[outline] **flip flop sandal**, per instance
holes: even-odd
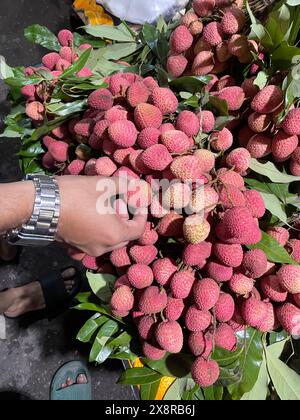
[[[68,309],[69,309],[71,303],[77,294],[80,292],[82,284],[82,277],[79,271],[75,267],[69,267],[59,271],[53,271],[38,280],[41,286],[43,293],[46,306],[45,310],[43,310],[45,316],[49,321],[52,320]],[[74,277],[72,277],[75,283],[73,289],[68,293],[65,287],[65,280],[67,280],[62,277],[62,273],[71,268],[73,268],[75,271]]]
[[[62,401],[66,400],[73,401],[92,401],[92,394],[91,377],[86,366],[82,362],[78,361],[69,362],[63,366],[57,371],[52,380],[50,392],[50,400],[57,401]],[[87,377],[88,383],[86,384],[76,384],[77,376],[83,374]],[[69,386],[65,388],[61,388],[62,384],[66,383],[68,377],[74,381],[74,385]]]

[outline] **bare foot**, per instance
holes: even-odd
[[[88,383],[88,379],[85,374],[79,374],[77,377],[75,384],[74,381],[72,379],[68,378],[67,378],[66,382],[61,385],[61,389],[64,389],[73,385],[78,384],[86,384]]]
[[[33,282],[29,284],[18,288],[10,289],[4,292],[0,293],[0,313],[10,318],[16,318],[26,313],[45,309],[45,302],[41,286],[39,282]],[[71,292],[75,284],[74,277],[76,272],[74,268],[70,268],[61,273],[65,283],[65,287],[68,293]]]

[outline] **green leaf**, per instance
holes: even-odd
[[[269,210],[272,215],[274,215],[280,220],[284,223],[287,224],[287,216],[284,209],[284,206],[280,201],[275,195],[263,192],[260,192],[261,195],[263,199],[267,210]]]
[[[268,81],[268,76],[266,72],[264,71],[260,71],[254,81],[254,84],[260,88],[261,89],[262,89],[267,85]]]
[[[124,43],[120,44],[118,43],[110,45],[108,45],[105,49],[104,47],[104,52],[103,57],[108,60],[112,59],[113,60],[120,60],[120,59],[131,55],[135,53],[144,46],[141,43],[140,45],[135,42],[131,42],[129,43]]]
[[[235,384],[228,386],[228,390],[233,400],[239,400],[243,395],[251,390],[255,384],[258,378],[259,373],[263,360],[263,352],[262,333],[254,329],[250,328],[246,331],[246,346],[244,350],[244,354],[240,357],[241,369],[241,378],[239,382]]]
[[[87,33],[95,37],[101,38],[108,39],[120,42],[133,42],[135,41],[135,37],[127,32],[124,31],[117,27],[106,25],[98,25],[90,26],[91,25],[83,27],[83,28]]]
[[[84,36],[80,34],[77,32],[76,32],[72,35],[74,35],[74,46],[77,47],[78,47],[83,44],[87,43],[91,45],[92,45],[93,48],[100,48],[105,46],[106,45],[104,41],[96,39],[92,37],[86,35]]]
[[[14,73],[12,67],[9,66],[6,62],[6,60],[4,56],[0,55],[0,77],[1,79],[5,79],[9,78],[14,77]]]
[[[205,398],[205,400],[222,400],[223,396],[224,389],[225,388],[216,386],[212,386],[208,388],[206,388],[203,390]]]
[[[108,321],[108,318],[97,313],[92,316],[84,325],[79,332],[76,338],[80,341],[86,343],[90,342],[91,339],[99,327],[107,321]]]
[[[279,332],[275,332],[269,333],[269,341],[270,345],[280,342],[286,341],[289,336],[289,334],[285,331],[283,330]]]
[[[87,106],[87,99],[82,99],[84,100],[79,100],[71,102],[65,103],[62,102],[58,103],[51,104],[51,103],[47,105],[47,112],[54,115],[62,117],[70,116],[78,112],[80,112],[84,110]]]
[[[108,348],[103,351],[110,337],[114,335],[118,331],[119,327],[118,323],[112,320],[108,320],[100,329],[97,335],[94,343],[90,353],[89,360],[90,362],[94,362],[103,363],[109,356],[112,352],[114,348]]]
[[[270,381],[267,368],[266,360],[264,359],[263,363],[262,363],[257,381],[254,386],[250,392],[244,394],[241,400],[248,401],[262,400],[266,400],[268,393],[268,386]]]
[[[208,84],[211,79],[211,77],[207,76],[184,76],[186,77],[181,77],[172,81],[169,83],[170,87],[177,91],[184,91],[192,93],[200,93],[205,85]]]
[[[276,263],[297,265],[297,263],[293,260],[285,249],[285,248],[280,245],[276,240],[266,233],[262,231],[262,239],[259,243],[252,245],[247,246],[250,249],[260,249],[264,251],[269,261]]]
[[[285,401],[290,400],[300,400],[300,376],[296,372],[291,369],[274,355],[270,347],[266,349],[267,364],[269,373],[275,389],[281,400]]]
[[[251,170],[252,170],[257,173],[265,176],[275,183],[292,183],[290,182],[300,181],[300,177],[285,174],[279,171],[274,164],[270,161],[263,163],[260,162],[256,159],[252,158],[251,161],[250,166]]]
[[[233,116],[220,116],[216,118],[216,120],[214,130],[220,131],[225,127],[226,127],[228,123],[235,120],[237,118]]]
[[[154,383],[161,379],[161,375],[153,370],[146,367],[143,367],[139,368],[132,368],[128,369],[124,372],[123,373],[118,381],[119,384],[126,385],[141,385]]]
[[[294,46],[290,46],[286,41],[283,41],[278,48],[274,51],[272,55],[272,59],[273,63],[275,63],[278,68],[283,69],[290,69],[292,60],[295,56],[299,56],[300,52],[300,48]]]
[[[140,387],[140,394],[141,400],[145,400],[150,401],[155,400],[160,384],[161,381],[159,380],[157,381],[149,384],[145,384]]]
[[[209,99],[210,104],[218,111],[221,116],[227,116],[229,115],[228,106],[227,102],[215,96],[210,96]]]
[[[101,313],[105,315],[110,315],[110,311],[102,306],[93,303],[87,302],[89,303],[80,303],[80,304],[75,306],[74,309],[82,311],[91,311]]]
[[[76,300],[80,303],[88,303],[93,295],[92,294],[91,292],[81,292],[83,293],[79,293],[76,297]]]
[[[181,386],[180,381],[178,378],[177,380],[173,382],[173,383],[169,388],[164,396],[164,401],[169,401],[171,400],[176,401],[181,400]]]
[[[89,272],[87,272],[87,276],[89,284],[94,294],[100,299],[104,302],[108,303],[109,302],[112,295],[113,287],[116,280],[116,276],[111,275],[107,274],[96,274]]]
[[[142,359],[143,363],[164,376],[172,377],[183,378],[190,375],[191,369],[192,364],[195,359],[192,355],[188,354],[178,353],[180,354],[167,354],[165,357],[158,361],[154,361],[144,358]]]
[[[274,47],[271,36],[264,26],[260,23],[255,23],[251,25],[251,32],[249,36],[250,39],[259,40],[262,45],[264,46],[267,51],[272,51],[273,47]]]
[[[57,38],[47,27],[36,24],[26,28],[24,31],[25,38],[29,41],[40,45],[52,51],[57,51],[59,52],[61,48],[60,44]]]
[[[148,23],[145,23],[142,29],[142,34],[145,42],[151,50],[155,50],[157,46],[158,34],[156,27]]]
[[[267,347],[268,351],[272,353],[273,356],[279,359],[281,356],[284,350],[285,346],[288,341],[288,338],[285,339],[277,342]]]
[[[293,7],[300,5],[300,0],[287,0],[287,4],[290,6],[294,6]]]
[[[87,49],[81,54],[77,61],[73,63],[70,67],[66,69],[60,77],[61,78],[66,78],[73,75],[77,73],[84,68],[88,61],[92,51],[92,49]]]

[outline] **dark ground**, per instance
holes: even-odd
[[[0,399],[16,398],[39,400],[48,400],[49,386],[53,375],[58,368],[67,361],[78,359],[86,360],[85,348],[81,348],[74,338],[83,321],[83,314],[69,311],[53,322],[40,321],[30,326],[26,326],[17,321],[6,320],[6,331],[7,339],[0,342]],[[1,0],[0,7],[0,54],[7,58],[8,65],[32,65],[41,62],[43,49],[26,41],[23,36],[23,29],[29,25],[36,23],[48,26],[52,31],[56,32],[61,29],[70,27],[71,1],[67,0]],[[27,249],[23,250],[18,264],[0,266],[0,290],[5,288],[28,283],[44,273],[54,268],[62,268],[71,263],[63,251],[54,246],[45,249]],[[122,370],[120,363],[108,363],[96,368],[91,366],[94,399],[98,400],[105,399],[114,400],[131,399],[132,395],[130,389],[115,384]],[[19,145],[18,140],[6,139],[0,139],[0,177],[1,183],[20,179],[22,175],[19,170],[16,155]],[[8,105],[4,103],[5,95],[5,88],[0,83],[0,124],[5,113],[8,109]]]

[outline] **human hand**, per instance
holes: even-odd
[[[128,179],[82,176],[62,176],[57,178],[59,184],[61,197],[61,213],[59,222],[57,240],[65,243],[82,251],[90,256],[97,257],[116,249],[124,247],[131,241],[138,239],[144,232],[147,219],[147,212],[141,208],[137,210],[131,221],[127,212],[127,205],[121,200],[116,200],[117,196],[128,193]]]

